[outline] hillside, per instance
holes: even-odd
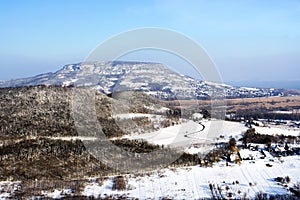
[[[268,120],[243,122],[239,114],[249,120],[258,113],[263,117],[273,113],[285,115],[284,111],[292,113],[293,118],[298,119],[299,97],[293,96],[298,92],[276,89],[238,88],[226,85],[200,81],[176,73],[160,64],[115,62],[117,63],[83,63],[66,66],[57,72],[29,78],[0,83],[0,185],[0,198],[56,198],[142,199],[146,198],[161,199],[206,198],[254,198],[267,195],[268,198],[297,198],[299,191],[297,168],[299,161],[299,121],[281,121],[277,127],[276,121]],[[219,100],[215,102],[209,101],[214,92],[219,99],[225,90],[227,95],[227,110],[231,114],[235,114],[232,122],[224,121],[214,117],[225,115],[226,106]],[[95,104],[91,105],[86,96],[80,96],[81,104],[74,105],[74,99],[79,90],[87,90],[90,88],[95,89]],[[242,155],[237,164],[230,146],[231,139],[236,139],[237,143],[234,149]],[[94,106],[96,121],[90,121],[89,116],[94,114],[84,104]],[[92,135],[82,135],[79,130],[92,131]],[[257,129],[249,132],[248,122]],[[100,154],[105,156],[106,160],[98,159]],[[106,138],[96,137],[103,132]],[[117,159],[127,155],[129,159]],[[121,154],[115,150],[115,146],[120,149]],[[255,97],[246,99],[237,97]],[[193,114],[200,117],[194,119]],[[248,141],[248,146],[243,144]]]
[[[0,180],[12,179],[13,180],[19,180],[41,178],[48,178],[60,179],[85,177],[94,174],[102,175],[114,172],[115,171],[102,164],[86,150],[86,144],[93,145],[94,141],[97,141],[97,137],[88,137],[79,134],[73,117],[72,102],[74,88],[70,87],[48,86],[33,86],[29,87],[6,88],[0,90],[0,104],[1,108],[0,117]],[[95,103],[97,121],[101,126],[101,130],[95,130],[95,135],[98,131],[102,131],[108,139],[114,144],[129,151],[137,152],[142,151],[152,151],[158,148],[140,140],[129,141],[119,139],[124,135],[133,133],[138,134],[159,130],[160,128],[169,126],[173,123],[179,123],[177,119],[168,118],[165,114],[167,108],[163,107],[163,103],[159,100],[142,93],[134,92],[123,92],[114,95],[114,99],[100,93],[95,94]],[[151,117],[160,115],[160,117]],[[128,97],[127,102],[124,101]]]
[[[66,136],[78,136],[76,131],[72,114],[72,105],[73,87],[43,86],[35,86],[33,87],[28,87],[6,88],[0,89],[0,104],[1,108],[0,117],[0,137],[3,139],[14,136],[15,137],[31,135],[34,136],[53,136],[57,137]],[[114,99],[100,93],[97,93],[95,97],[97,116],[98,120],[103,128],[103,131],[112,136],[123,135],[124,133],[117,126],[114,121],[113,115],[123,113],[153,113],[155,107],[160,108],[162,107],[163,103],[159,104],[160,101],[143,93],[131,92],[129,98],[127,93],[121,93],[114,95]]]
[[[109,94],[118,91],[142,91],[146,93],[162,99],[195,99],[228,98],[241,98],[279,96],[299,95],[300,92],[296,90],[290,90],[269,88],[257,88],[235,87],[229,85],[198,80],[175,72],[163,64],[153,63],[131,62],[114,61],[116,62],[108,62],[82,63],[66,65],[61,69],[56,72],[43,74],[32,77],[8,81],[0,82],[0,87],[15,87],[22,86],[45,85],[72,86],[84,86],[91,87],[105,94]]]
[[[173,199],[192,198],[229,198],[255,197],[259,195],[278,195],[283,198],[297,198],[298,186],[297,166],[299,162],[299,128],[284,130],[285,135],[273,136],[273,131],[283,134],[283,129],[279,127],[256,127],[261,134],[251,132],[247,136],[249,147],[239,150],[242,156],[241,165],[237,164],[234,160],[228,161],[229,153],[228,141],[234,137],[238,142],[238,149],[242,146],[240,139],[245,137],[247,128],[244,124],[237,122],[226,122],[214,119],[191,120],[186,114],[183,118],[177,115],[178,109],[173,110],[167,107],[167,103],[141,92],[118,92],[108,95],[97,92],[95,96],[97,121],[101,125],[107,141],[111,141],[111,146],[106,146],[107,159],[116,162],[113,158],[120,156],[112,147],[116,145],[127,155],[132,155],[134,159],[121,161],[122,167],[131,166],[132,162],[143,158],[136,168],[127,169],[131,174],[101,162],[88,148],[95,146],[99,148],[98,138],[79,135],[72,114],[73,87],[49,86],[31,86],[30,87],[0,88],[0,101],[1,105],[0,120],[0,198],[74,198],[81,199],[92,198],[111,199],[152,198],[156,199],[169,198]],[[265,147],[266,137],[272,142],[271,147],[275,149],[273,153],[270,149]],[[149,156],[151,152],[161,151],[162,156]],[[214,132],[213,136],[218,138],[207,138],[209,132]],[[284,141],[289,143],[289,149],[283,147]],[[171,162],[163,162],[171,158]],[[286,181],[285,177],[289,177],[289,182]]]

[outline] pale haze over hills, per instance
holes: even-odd
[[[111,1],[107,2],[93,1],[85,2],[57,1],[46,1],[30,3],[26,1],[17,3],[10,1],[1,2],[0,11],[0,23],[3,29],[0,33],[0,65],[1,71],[0,80],[7,80],[27,77],[56,70],[61,66],[70,63],[82,62],[97,45],[114,35],[132,29],[144,27],[154,27],[170,29],[181,33],[194,40],[205,48],[218,67],[224,81],[276,81],[299,80],[300,48],[299,1],[248,1],[239,2],[235,1],[200,1],[192,0],[187,2],[179,0],[149,1],[147,3],[138,1],[122,2]],[[188,71],[184,74],[193,73]]]

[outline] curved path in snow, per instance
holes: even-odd
[[[202,126],[202,129],[198,131],[193,132],[184,134],[184,137],[192,138],[196,138],[198,137],[193,137],[189,136],[191,135],[202,132],[203,130],[204,132],[205,126],[206,125],[204,125],[200,122],[197,123]]]

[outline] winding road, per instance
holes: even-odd
[[[189,136],[191,135],[202,132],[202,130],[203,132],[205,128],[205,124],[204,126],[199,120],[198,124],[202,126],[202,129],[198,131],[193,132],[184,134],[184,137],[192,138],[196,138],[194,137]]]

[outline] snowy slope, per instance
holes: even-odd
[[[175,72],[162,64],[137,62],[120,62],[86,62],[75,64],[66,65],[61,69],[54,73],[48,73],[22,79],[0,82],[0,87],[11,87],[37,85],[53,85],[68,86],[72,85],[92,87],[106,94],[112,93],[113,91],[134,90],[142,91],[163,99],[174,98],[180,99],[199,98],[206,99],[213,95],[216,97],[225,97],[232,98],[251,97],[280,96],[288,94],[286,90],[278,89],[265,89],[238,87],[235,87],[223,84],[197,80],[192,78]]]

